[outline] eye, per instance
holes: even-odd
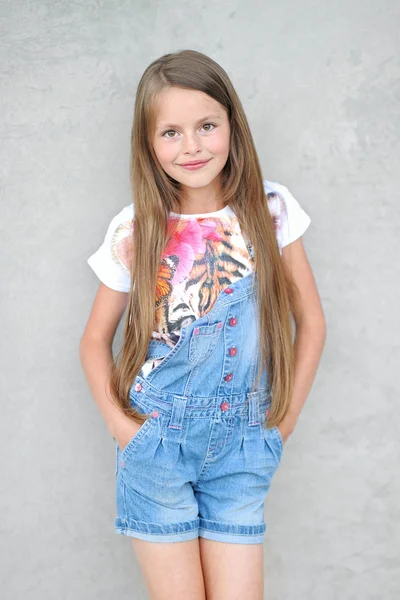
[[[215,128],[215,125],[211,123],[205,123],[203,126],[203,127],[210,126],[214,128]],[[212,129],[208,129],[205,131],[212,131]]]
[[[175,136],[171,136],[167,134],[172,133],[176,133],[176,131],[174,130],[168,130],[163,133],[162,132],[162,137],[165,137],[169,139],[174,139]],[[216,126],[215,124],[211,123],[206,123],[201,127],[212,127],[205,130],[206,131],[208,132],[214,130],[212,129],[210,128],[215,128]]]
[[[176,134],[175,130],[167,130],[169,131],[165,131],[162,135],[162,137],[166,137],[172,139],[174,138],[171,136],[165,135],[172,132],[175,132]]]

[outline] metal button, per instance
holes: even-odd
[[[235,356],[237,354],[237,350],[236,347],[231,347],[229,351],[230,356]]]
[[[220,407],[222,411],[226,411],[229,407],[229,403],[225,401],[221,403]]]
[[[134,387],[135,391],[141,391],[142,389],[142,385],[139,381],[138,383],[136,383]]]
[[[231,317],[229,321],[229,323],[231,326],[235,326],[237,323],[237,318],[233,317]]]
[[[231,380],[233,376],[232,373],[228,373],[225,377],[224,379],[227,381],[230,381]]]

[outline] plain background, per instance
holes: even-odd
[[[227,70],[241,98],[251,126],[265,178],[286,184],[313,220],[303,239],[319,288],[327,320],[328,336],[318,374],[297,426],[287,445],[266,504],[265,572],[267,600],[394,600],[400,597],[399,534],[399,370],[400,86],[399,49],[400,9],[397,0],[319,0],[163,2],[113,1],[0,1],[1,202],[1,470],[1,596],[8,600],[146,599],[144,585],[128,538],[114,534],[114,444],[88,391],[78,357],[78,346],[99,281],[85,261],[101,244],[111,218],[131,201],[129,182],[129,146],[135,91],[141,74],[150,62],[167,52],[189,48],[207,53]]]

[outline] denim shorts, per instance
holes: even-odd
[[[283,441],[278,427],[265,428],[266,416],[271,404],[271,395],[268,373],[264,367],[260,382],[255,386],[259,343],[256,316],[254,277],[254,272],[222,290],[208,313],[182,329],[178,342],[172,349],[155,340],[150,341],[146,358],[164,358],[145,378],[140,372],[130,390],[130,403],[138,412],[150,415],[122,451],[117,444],[116,487],[117,516],[115,520],[115,532],[146,540],[158,542],[185,541],[201,536],[212,540],[246,544],[263,542],[266,525],[264,518],[264,501],[283,453]]]
[[[160,399],[142,382],[142,392],[136,392],[133,405],[140,413],[152,413],[121,453],[117,444],[117,482],[116,499],[118,516],[115,521],[116,532],[146,540],[160,542],[189,540],[199,536],[213,540],[240,543],[262,543],[266,526],[264,519],[264,500],[282,456],[283,446],[281,434],[276,426],[266,430],[263,426],[270,398],[260,398],[258,393],[251,395],[246,406],[244,396],[232,396],[228,402],[220,402],[220,398],[192,398],[188,403],[176,397],[169,403],[167,398]]]

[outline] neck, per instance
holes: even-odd
[[[221,197],[220,188],[216,185],[200,188],[186,188],[182,187],[180,196],[181,210],[182,214],[192,214],[212,212],[220,210],[224,207]],[[179,212],[176,207],[172,212]]]

